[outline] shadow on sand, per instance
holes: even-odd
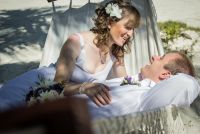
[[[22,49],[28,47],[26,46],[34,45],[38,45],[42,48],[43,48],[46,38],[50,23],[47,18],[51,18],[52,16],[52,9],[50,8],[41,8],[40,9],[36,9],[14,10],[1,10],[0,13],[0,53],[3,53],[9,55],[14,55],[16,50],[14,49]],[[6,64],[2,65],[1,60],[6,60],[1,58],[0,56],[0,83],[9,79],[26,71],[39,66],[39,63],[35,62],[27,63],[20,63]],[[57,7],[60,8],[62,7]]]
[[[13,48],[14,46],[18,46],[19,48],[24,47],[31,44],[38,44],[42,47],[43,47],[47,32],[49,27],[49,23],[46,18],[50,17],[52,16],[52,12],[50,8],[43,8],[41,9],[36,9],[16,10],[4,10],[0,11],[0,32],[1,30],[0,37],[0,52],[3,52],[11,54],[14,50]]]

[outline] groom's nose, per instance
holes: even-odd
[[[153,62],[161,59],[161,57],[159,56],[152,56],[150,62],[153,63]]]

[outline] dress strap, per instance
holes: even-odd
[[[80,33],[76,33],[76,35],[78,35],[80,39],[80,41],[81,49],[82,49],[84,45],[84,41],[83,37]]]

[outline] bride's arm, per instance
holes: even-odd
[[[81,93],[83,93],[89,96],[96,104],[100,106],[101,105],[109,104],[111,99],[111,98],[108,91],[109,88],[106,86],[102,84],[98,83],[90,83],[90,82],[78,84],[79,83],[74,83],[70,82],[70,78],[74,69],[77,57],[79,56],[80,52],[80,46],[79,37],[75,35],[71,35],[63,46],[61,50],[60,55],[57,62],[56,67],[56,72],[55,76],[54,81],[61,83],[64,83],[64,95],[69,96]]]
[[[54,80],[55,81],[59,83],[64,83],[64,93],[66,89],[67,91],[68,89],[68,93],[69,91],[71,95],[77,94],[78,92],[78,90],[81,85],[82,84],[73,84],[69,82],[70,78],[72,74],[73,70],[74,69],[76,60],[79,55],[80,51],[80,48],[79,37],[75,35],[71,35],[67,40],[63,46],[60,53],[58,60],[56,64],[56,72]]]
[[[63,46],[60,53],[58,60],[56,64],[56,72],[55,76],[54,81],[59,82],[65,81],[68,82],[72,73],[73,70],[75,66],[76,59],[79,55],[80,51],[80,48],[79,37],[75,35],[71,35],[67,40]]]

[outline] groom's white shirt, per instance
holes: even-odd
[[[105,117],[116,116],[128,114],[134,112],[138,112],[140,109],[140,97],[152,87],[155,85],[155,84],[156,83],[149,79],[146,79],[139,81],[139,75],[134,75],[136,76],[132,76],[136,82],[140,84],[134,85],[126,85],[120,86],[123,80],[123,78],[117,78],[105,81],[106,82],[102,82],[110,87],[110,93],[112,97],[112,99],[111,104],[99,107],[90,100],[88,101],[89,107],[90,112],[93,119]]]
[[[149,79],[145,79],[139,80],[141,79],[140,76],[141,78],[140,74],[135,74],[137,75],[131,76],[133,80],[133,84],[134,82],[138,84],[134,84],[137,85],[140,87],[151,87],[155,86],[156,83],[153,81]],[[104,81],[106,82],[100,82],[102,83],[109,86],[110,87],[119,87],[120,85],[123,81],[124,77],[120,77],[122,78],[116,78],[108,80]],[[97,82],[96,80],[95,82]]]
[[[145,79],[139,82],[141,86],[135,85],[129,85],[119,86],[120,80],[120,79],[114,79],[106,81],[105,84],[109,85],[111,89],[110,93],[112,97],[112,101],[110,105],[107,105],[99,107],[95,105],[92,101],[88,101],[90,112],[94,120],[95,119],[105,117],[119,116],[131,113],[145,111],[160,107],[163,107],[168,105],[183,106],[190,106],[190,105],[200,93],[200,86],[198,81],[194,78],[188,75],[180,73],[160,82],[156,84],[152,81],[148,79]],[[122,78],[121,77],[121,82],[122,82]]]

